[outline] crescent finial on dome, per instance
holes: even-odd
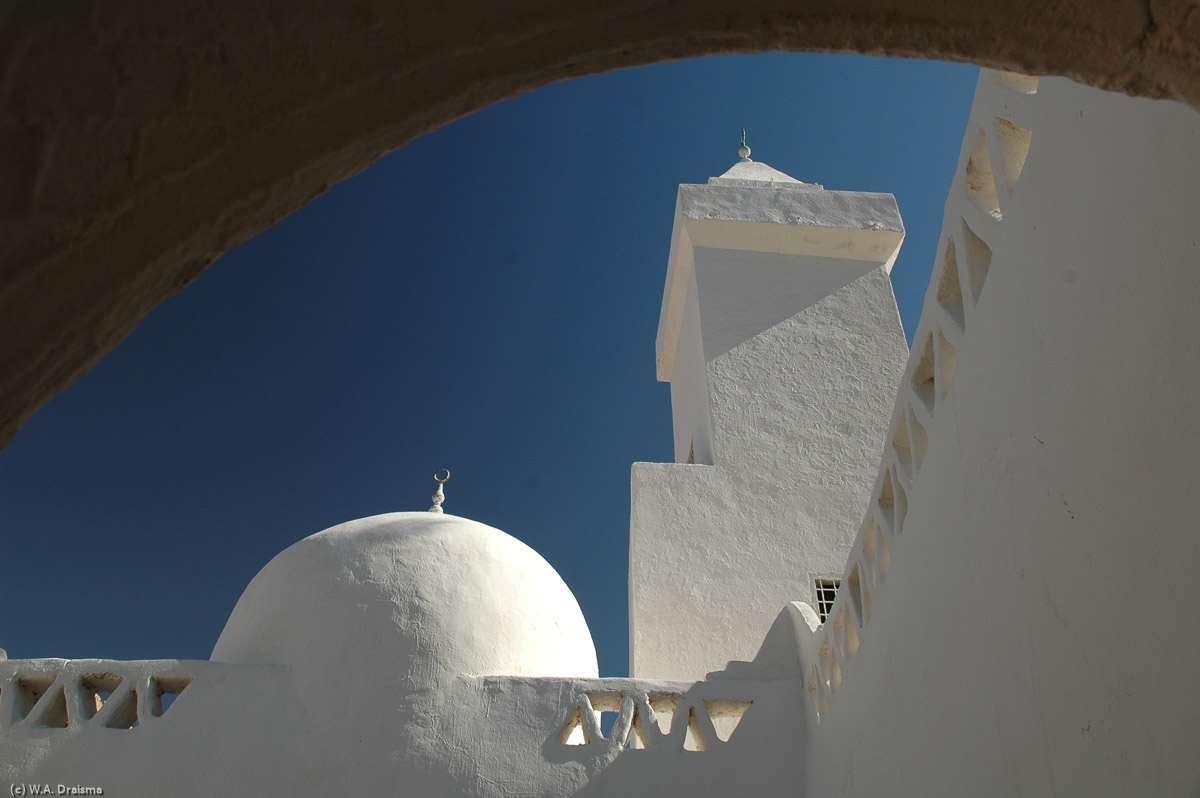
[[[445,499],[443,487],[444,483],[450,478],[450,473],[449,469],[442,468],[434,473],[433,478],[437,485],[436,491],[432,498],[433,504],[429,509],[428,512],[440,514],[444,512],[441,506]]]

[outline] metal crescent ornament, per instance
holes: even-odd
[[[444,501],[445,497],[443,487],[444,483],[448,481],[450,477],[450,473],[449,469],[443,468],[434,473],[433,478],[437,485],[436,491],[432,497],[433,505],[429,508],[428,512],[440,514],[444,513],[441,505]]]

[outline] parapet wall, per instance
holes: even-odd
[[[774,795],[802,779],[801,759],[795,756],[805,734],[801,680],[752,681],[714,680],[694,684],[623,679],[571,679],[462,676],[441,684],[430,694],[408,696],[406,704],[425,711],[412,714],[380,702],[380,731],[347,740],[344,728],[369,730],[377,719],[359,718],[349,725],[331,725],[301,709],[287,669],[206,662],[79,660],[0,660],[0,776],[15,784],[63,784],[102,788],[105,794],[318,794],[360,791],[404,795],[558,796],[579,794],[623,796],[645,792],[711,794],[744,789]],[[361,689],[332,679],[326,688],[332,691]],[[163,695],[177,695],[177,704],[163,704]]]

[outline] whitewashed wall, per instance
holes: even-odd
[[[907,353],[888,273],[904,233],[892,196],[828,191],[801,184],[719,184],[681,187],[659,335],[659,377],[671,381],[677,464],[637,463],[632,470],[630,568],[631,668],[635,678],[701,679],[733,660],[751,660],[781,608],[793,599],[813,601],[813,578],[839,575],[854,536],[882,446],[894,393]],[[690,449],[696,464],[685,463]]]
[[[459,676],[399,707],[389,699],[386,674],[380,674],[378,711],[369,716],[323,716],[307,711],[292,668],[175,661],[31,660],[0,662],[0,689],[6,694],[46,690],[30,712],[9,703],[0,724],[0,780],[6,785],[49,785],[53,795],[60,787],[102,788],[105,795],[135,796],[290,795],[502,796],[629,795],[645,792],[723,795],[742,790],[774,795],[792,788],[803,778],[802,762],[792,754],[803,741],[805,719],[800,681],[675,683],[608,679],[573,679]],[[127,709],[118,691],[99,713],[85,710],[99,676],[122,677],[140,688],[137,711],[114,723],[113,709]],[[187,682],[168,711],[157,715],[149,700],[157,678]],[[329,693],[371,689],[330,679]],[[403,711],[415,703],[422,711],[416,719]],[[66,698],[58,713],[55,695]]]
[[[942,246],[871,506],[845,573],[858,584],[838,597],[839,622],[827,623],[806,649],[812,729],[807,795],[879,796],[978,795],[1195,795],[1200,785],[1200,628],[1200,540],[1194,502],[1200,464],[1200,115],[1185,106],[1108,94],[1059,79],[1028,79],[983,72],[947,208]]]

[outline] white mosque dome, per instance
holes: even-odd
[[[294,669],[299,683],[313,688],[331,677],[372,689],[420,690],[443,677],[490,675],[596,677],[597,665],[594,643],[576,599],[556,571],[530,547],[499,530],[471,520],[427,511],[380,515],[344,523],[297,542],[270,561],[245,589],[212,652],[213,661],[284,666]]]

